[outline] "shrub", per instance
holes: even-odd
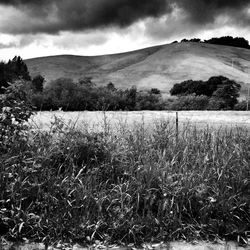
[[[13,59],[8,61],[8,63],[0,62],[0,94],[3,93],[4,93],[4,88],[7,87],[8,87],[8,83],[21,79],[28,81],[31,79],[29,74],[27,66],[24,62],[20,56],[15,56]]]
[[[187,96],[181,96],[176,99],[171,105],[171,109],[174,110],[206,110],[209,102],[209,98],[206,96],[201,96],[189,95]]]
[[[222,76],[215,76],[217,77],[212,77],[206,81],[196,81],[190,80],[182,82],[183,83],[175,84],[170,91],[171,95],[190,95],[192,94],[201,96],[202,94],[211,98],[209,108],[214,110],[219,109],[233,109],[238,102],[237,98],[239,97],[239,92],[241,88],[241,85],[234,81]],[[182,102],[187,100],[189,98],[183,98]],[[187,104],[184,106],[189,106]],[[188,107],[186,109],[190,109]],[[175,107],[178,108],[180,107]],[[198,108],[193,108],[196,109]]]
[[[217,90],[213,93],[213,97],[214,97],[217,99],[223,100],[225,102],[225,106],[231,109],[235,108],[234,107],[237,103],[238,102],[237,98],[239,97],[239,91],[241,87],[241,86],[233,81],[227,81],[226,83],[221,86],[219,86]]]
[[[209,110],[225,110],[229,109],[229,108],[224,100],[220,98],[218,98],[212,97],[214,98],[210,98],[207,108]]]
[[[20,216],[21,203],[22,205],[24,201],[19,200],[21,196],[19,188],[23,188],[20,185],[22,176],[25,171],[29,172],[30,170],[25,169],[23,163],[30,155],[29,152],[29,142],[28,144],[29,137],[26,123],[32,114],[32,110],[30,105],[27,101],[24,89],[25,81],[17,81],[9,86],[6,90],[4,94],[0,96],[0,176],[0,231],[8,232],[10,227],[14,230],[11,239],[16,240],[19,236],[23,223]],[[31,218],[30,219],[33,223],[37,223],[37,219]],[[25,188],[24,190],[21,192],[25,192]]]
[[[234,109],[240,111],[246,111],[247,109],[247,101],[241,101],[235,105]],[[250,108],[250,105],[249,106]]]
[[[140,92],[137,94],[136,103],[136,109],[139,110],[160,110],[164,109],[164,103],[162,99],[160,91],[157,89],[151,89],[150,91],[146,92]]]
[[[1,95],[0,104],[0,108],[1,112],[0,117],[0,132],[1,130],[0,137],[0,154],[7,153],[8,151],[13,149],[13,146],[19,143],[24,143],[21,141],[26,140],[25,130],[27,127],[26,123],[32,114],[32,109],[31,105],[27,103],[27,97],[24,89],[25,81],[18,81],[12,84],[6,89],[5,94]]]
[[[35,76],[32,80],[32,88],[35,93],[38,92],[43,92],[44,85],[45,79],[43,76],[39,75]]]

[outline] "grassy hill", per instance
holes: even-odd
[[[96,56],[81,56],[65,55],[45,57],[30,59],[25,61],[32,76],[40,73],[46,78],[47,82],[62,77],[68,77],[76,80],[85,76],[91,76],[96,84],[106,84],[111,81],[119,88],[126,88],[135,85],[139,89],[146,89],[156,87],[160,89],[163,93],[168,94],[173,84],[189,79],[198,80],[207,80],[210,76],[223,75],[229,78],[234,79],[242,84],[242,95],[246,94],[247,83],[250,83],[250,50],[226,46],[198,43],[192,43],[180,43],[157,46],[130,52],[110,55]]]

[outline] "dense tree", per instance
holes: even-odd
[[[29,74],[28,69],[26,65],[20,56],[15,56],[13,59],[8,61],[8,63],[2,62],[0,62],[0,93],[3,93],[5,88],[10,84],[7,83],[11,83],[17,80],[22,79],[28,81],[32,80]]]
[[[221,45],[231,46],[235,47],[239,47],[248,49],[250,48],[249,43],[247,40],[241,37],[238,37],[234,38],[230,36],[225,36],[223,37],[218,38],[214,38],[207,40],[205,40],[204,43],[214,44]]]
[[[7,78],[6,65],[4,62],[0,62],[0,94],[4,92],[4,89],[8,87],[8,85],[9,79]]]
[[[135,110],[136,104],[137,93],[137,89],[134,85],[133,87],[127,90],[125,90],[125,94],[127,102],[126,104],[126,108],[129,110]]]
[[[194,95],[184,95],[186,96],[181,96],[177,99],[173,101],[170,105],[170,109],[175,110],[206,110],[209,103],[209,97],[202,95],[198,96]]]
[[[248,107],[248,101],[247,100],[243,100],[239,102],[235,105],[234,109],[236,110],[245,111],[246,111]]]
[[[178,84],[175,84],[171,90],[170,89],[170,94],[173,95],[191,95],[189,94],[204,95],[211,96],[212,94],[209,90],[207,85],[206,82],[200,81],[187,80]]]
[[[86,77],[79,79],[78,83],[83,86],[87,87],[88,88],[93,88],[95,85],[92,80],[92,77]]]
[[[197,38],[193,38],[189,40],[191,42],[195,42],[200,43],[201,41],[201,39]]]
[[[34,91],[35,92],[42,92],[44,87],[45,78],[43,76],[39,75],[35,76],[32,80],[32,88]]]
[[[250,49],[249,41],[242,37],[235,37],[235,38],[231,36],[223,36],[225,37],[213,38],[206,40],[204,40],[203,43],[206,43],[220,45],[230,46],[243,48]],[[185,38],[181,40],[182,44],[184,42],[195,42],[202,43],[201,39],[197,38],[193,38],[188,40],[188,39]],[[173,42],[174,43],[178,41]]]
[[[136,110],[160,110],[164,109],[164,104],[160,92],[156,91],[158,89],[151,89],[150,91],[146,92],[144,92],[142,91],[137,94],[136,106]]]
[[[213,97],[209,99],[209,102],[207,106],[207,110],[224,110],[229,109],[226,104],[226,103],[223,99],[214,97]]]
[[[161,91],[160,90],[156,88],[152,88],[149,93],[151,94],[160,95],[161,93]]]
[[[181,40],[182,44],[184,42],[199,42],[197,43],[201,42],[201,39],[197,38],[193,38],[189,40],[185,38]]]
[[[30,100],[37,109],[42,110],[55,110],[61,108],[66,111],[89,110],[93,111],[96,110],[139,110],[143,109],[154,110],[160,110],[164,109],[164,103],[162,99],[160,91],[158,89],[154,88],[148,91],[142,91],[138,92],[135,86],[125,90],[118,90],[113,83],[110,83],[105,86],[98,87],[88,81],[86,85],[83,81],[74,82],[72,79],[64,78],[60,78],[47,84],[42,92],[30,91]]]
[[[170,91],[171,95],[184,96],[193,94],[199,96],[203,95],[212,98],[209,105],[210,109],[232,109],[238,101],[237,100],[241,86],[241,85],[232,80],[229,79],[223,76],[216,76],[211,78],[207,81],[196,81],[190,80],[179,83],[174,85]]]
[[[225,103],[226,107],[233,108],[236,103],[237,103],[237,99],[239,96],[239,92],[241,88],[241,85],[234,81],[227,78],[223,76],[219,76],[215,77],[211,77],[207,82],[207,85],[212,93],[212,96],[218,99],[221,99],[225,101]]]
[[[228,80],[228,81],[224,83],[225,84],[219,86],[217,90],[213,93],[213,97],[217,98],[215,99],[220,99],[224,101],[225,103],[225,107],[228,108],[233,109],[234,107],[237,103],[238,102],[237,99],[239,96],[239,92],[241,87],[240,85],[233,81]]]
[[[111,91],[116,91],[117,90],[112,82],[109,82],[107,85],[107,89]]]
[[[76,83],[74,83],[72,79],[68,78],[59,78],[59,79],[52,81],[47,87],[44,92],[45,96],[45,107],[51,106],[52,109],[59,108],[63,108],[64,110],[68,110],[68,109],[71,105],[72,102],[75,102],[75,94],[77,91],[77,87]]]
[[[7,63],[7,67],[10,72],[8,73],[11,74],[12,79],[16,80],[20,78],[24,79],[22,80],[30,81],[31,79],[27,66],[24,62],[20,56],[15,56],[14,58]]]

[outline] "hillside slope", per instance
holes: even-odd
[[[110,55],[86,57],[82,56],[64,55],[29,59],[25,61],[30,71],[31,75],[42,74],[48,82],[60,77],[68,77],[76,80],[85,76],[91,76],[96,84],[106,84],[111,81],[119,88],[126,88],[134,85],[141,89],[146,89],[156,87],[167,94],[173,85],[175,83],[190,79],[197,80],[207,80],[210,76],[223,75],[229,78],[234,79],[242,84],[242,93],[246,94],[247,83],[250,83],[250,50],[226,46],[206,44],[202,43],[177,43],[173,44],[163,45],[130,52]]]

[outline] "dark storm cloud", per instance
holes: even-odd
[[[228,14],[231,19],[234,19],[239,17],[239,15],[243,15],[241,17],[242,21],[248,19],[247,21],[250,21],[249,20],[247,16],[246,16],[244,12],[249,5],[249,0],[176,0],[177,5],[186,11],[186,12],[189,16],[191,21],[195,23],[204,24],[213,22],[216,18],[217,17],[222,14]]]
[[[111,26],[126,27],[141,19],[148,17],[159,17],[165,14],[171,14],[175,7],[182,9],[187,17],[187,22],[203,25],[214,22],[219,15],[227,15],[232,22],[243,25],[250,25],[249,16],[245,9],[249,7],[249,0],[0,0],[0,5],[7,5],[12,6],[19,10],[25,14],[26,21],[17,25],[13,19],[13,25],[9,22],[4,31],[11,33],[56,33],[62,31],[77,31],[89,29],[98,29],[104,27]]]
[[[171,10],[170,7],[166,1],[167,0],[50,0],[41,1],[35,0],[0,0],[0,4],[12,6],[22,11],[30,17],[29,27],[20,25],[10,29],[12,33],[27,33],[29,28],[30,33],[42,32],[51,33],[68,30],[75,31],[89,29],[94,29],[109,26],[113,26],[126,27],[138,20],[148,17],[157,17]]]

